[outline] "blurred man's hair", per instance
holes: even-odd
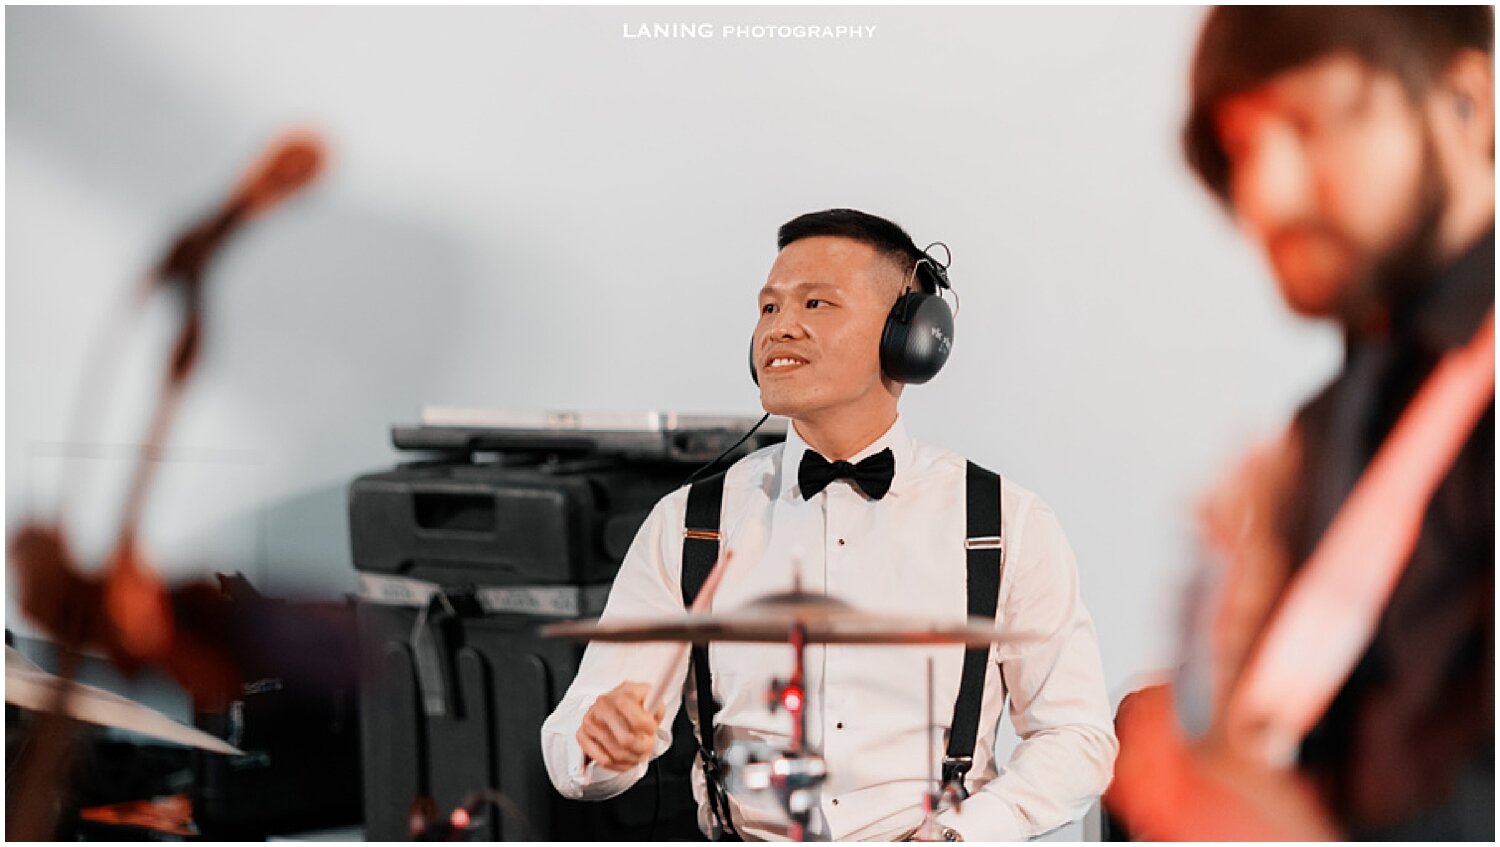
[[[925,255],[916,245],[908,233],[896,223],[880,217],[852,209],[831,209],[804,214],[782,225],[778,232],[777,243],[778,251],[799,240],[821,236],[842,237],[865,244],[897,264],[903,274],[910,275],[917,261]]]
[[[1488,6],[1306,6],[1214,7],[1205,23],[1193,63],[1190,112],[1184,131],[1185,153],[1190,166],[1217,197],[1228,202],[1228,163],[1214,128],[1213,110],[1223,99],[1254,89],[1278,75],[1338,52],[1350,52],[1374,68],[1392,73],[1400,79],[1414,103],[1437,81],[1460,50],[1474,49],[1493,55],[1494,10]]]

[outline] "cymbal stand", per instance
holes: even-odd
[[[789,642],[795,651],[796,661],[793,676],[788,681],[772,680],[767,703],[772,709],[785,708],[792,720],[792,742],[789,750],[778,750],[762,743],[738,742],[730,747],[727,757],[733,787],[745,790],[772,790],[787,812],[790,822],[789,839],[804,842],[820,786],[827,774],[824,759],[808,747],[806,732],[805,655],[807,632],[805,625],[798,623],[789,632]]]
[[[926,663],[927,681],[927,733],[924,753],[928,765],[930,788],[922,793],[923,822],[909,839],[913,841],[942,841],[942,827],[936,822],[936,810],[942,796],[940,784],[937,777],[935,761],[932,752],[932,740],[935,733],[933,661],[929,656]]]

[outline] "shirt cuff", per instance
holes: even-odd
[[[631,771],[618,771],[607,768],[592,759],[585,765],[583,752],[576,739],[571,734],[566,741],[566,759],[570,783],[575,787],[582,789],[609,782]],[[577,723],[581,724],[581,716]]]
[[[586,766],[581,766],[582,755],[575,744],[573,748],[575,755],[570,756],[575,759],[570,762],[570,774],[575,786],[582,788],[610,781],[626,773],[609,769],[594,761],[590,761]]]
[[[1030,828],[1008,803],[996,795],[979,792],[964,800],[960,810],[949,809],[938,813],[936,819],[942,826],[950,827],[960,834],[965,841],[1023,841],[1031,836]]]
[[[567,784],[571,791],[561,791],[564,795],[574,799],[605,799],[619,793],[634,784],[646,772],[648,761],[624,771],[618,771],[603,766],[595,761],[590,761],[585,767],[583,754],[577,742],[570,740],[566,745]]]

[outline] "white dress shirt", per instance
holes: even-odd
[[[1093,623],[1081,601],[1076,561],[1054,514],[1038,497],[1005,479],[1001,499],[1006,552],[996,624],[1001,637],[991,651],[967,800],[959,812],[943,811],[939,820],[969,840],[1020,840],[1080,818],[1108,785],[1117,748]],[[849,481],[837,480],[808,501],[797,485],[797,470],[807,446],[791,426],[786,443],[758,450],[730,467],[724,485],[721,549],[734,551],[712,606],[724,610],[792,587],[797,576],[804,590],[824,592],[861,609],[960,620],[967,615],[965,459],[953,453],[914,442],[898,419],[886,434],[850,460],[855,462],[889,447],[896,457],[893,484],[884,499],[871,501]],[[932,786],[927,774],[941,761],[961,677],[963,646],[832,646],[806,650],[807,742],[824,756],[829,771],[809,828],[810,839],[902,839],[921,823],[921,793]],[[695,693],[686,653],[676,644],[590,644],[572,686],[540,731],[551,782],[568,798],[605,799],[623,791],[645,774],[646,764],[619,773],[591,764],[586,770],[575,734],[596,697],[629,680],[654,684],[673,665],[663,722],[658,729],[655,756],[670,747],[670,724],[685,694],[696,725]],[[715,719],[719,752],[737,739],[755,739],[786,747],[792,731],[788,714],[768,710],[765,693],[772,677],[790,677],[795,659],[788,645],[711,644],[713,694],[723,704]],[[682,614],[680,583],[684,518],[688,488],[662,498],[639,531],[620,569],[603,614],[604,620]],[[734,826],[748,840],[787,837],[785,814],[769,792],[730,796]],[[1003,768],[993,759],[997,728],[1006,698],[1020,742]],[[933,658],[937,733],[927,731],[927,657]],[[710,820],[701,765],[695,765],[693,779],[703,831]]]

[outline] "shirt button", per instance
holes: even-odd
[[[838,806],[837,805],[839,804],[839,800],[835,797],[832,801],[832,805]]]
[[[839,546],[845,546],[846,542],[844,538],[838,538],[837,542]]]
[[[844,726],[843,722],[840,722],[836,723],[836,729],[840,729],[840,730],[844,728]]]

